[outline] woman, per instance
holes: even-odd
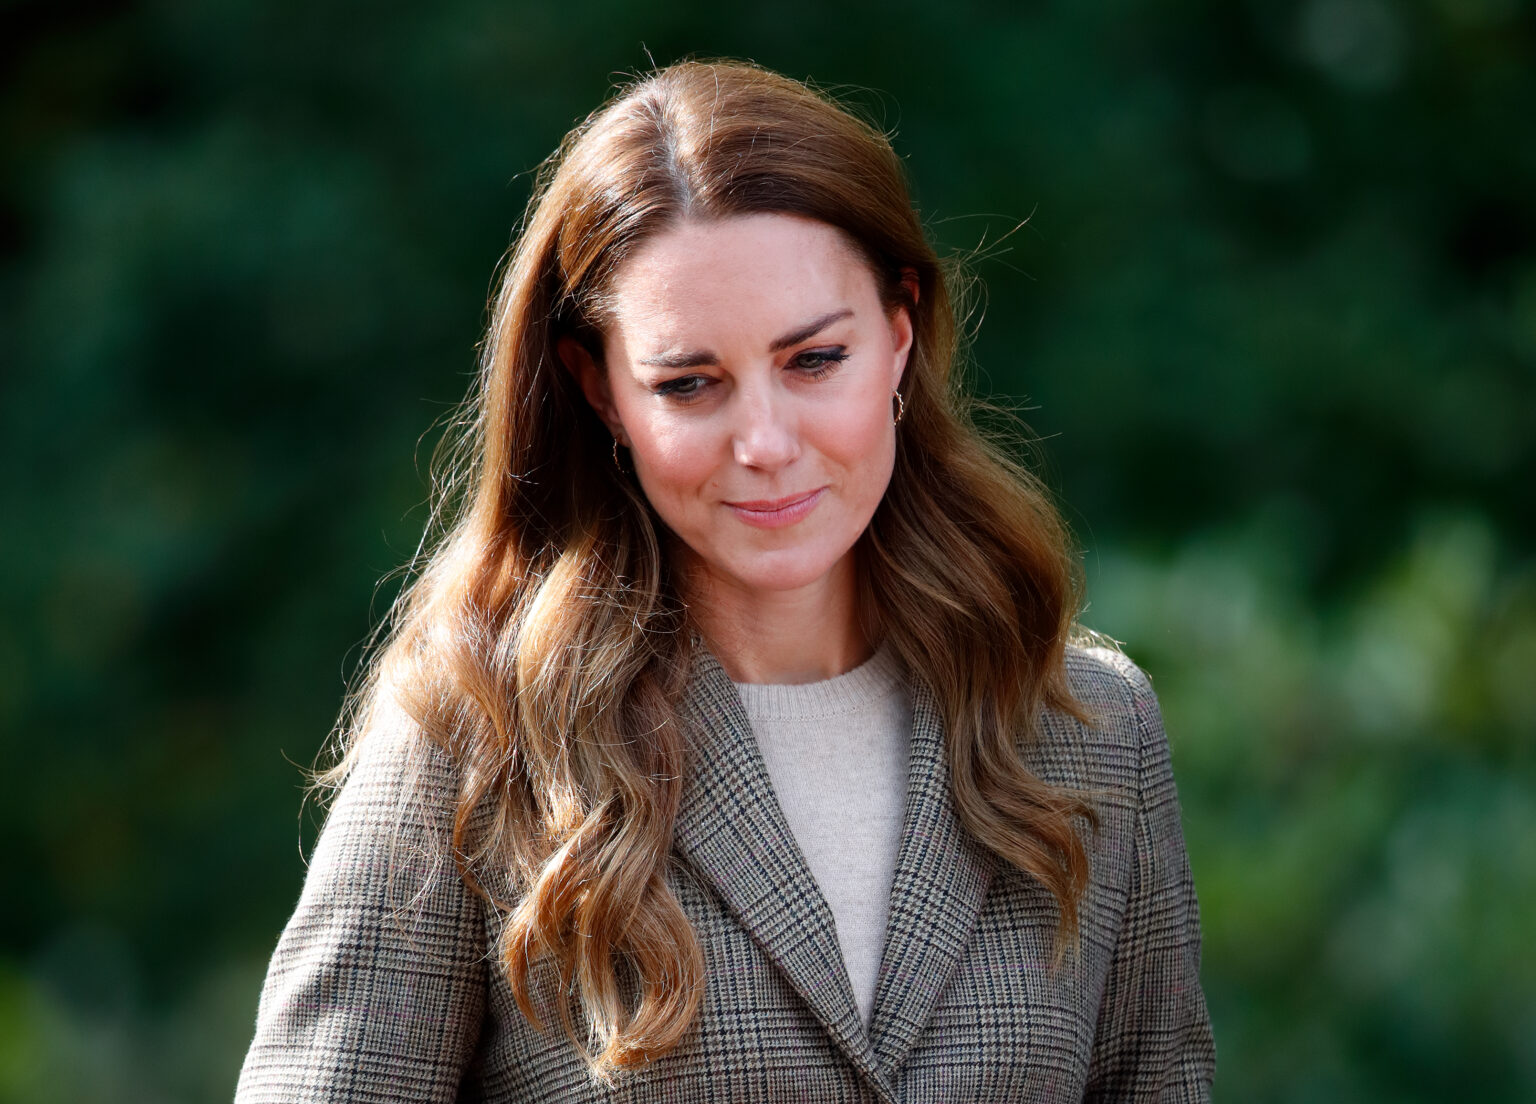
[[[1147,679],[1118,652],[1075,644],[1076,587],[1064,530],[1040,485],[970,428],[950,377],[956,330],[944,275],[913,211],[898,160],[881,134],[801,85],[748,65],[683,63],[641,79],[576,129],[549,166],[502,281],[440,544],[405,597],[346,730],[356,734],[334,778],[343,784],[268,976],[239,1100],[1194,1100],[1207,1098],[1214,1054],[1198,975],[1199,923],[1161,720]]]

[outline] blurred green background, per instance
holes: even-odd
[[[250,1033],[264,963],[295,900],[316,816],[301,812],[302,775],[329,731],[364,638],[394,591],[378,582],[416,547],[434,424],[468,386],[492,273],[524,204],[532,169],[624,73],[692,53],[743,56],[848,93],[895,132],[932,233],[947,251],[974,251],[989,295],[974,353],[980,390],[1025,404],[1085,553],[1092,623],[1153,673],[1168,720],[1205,924],[1204,976],[1218,1040],[1218,1096],[1242,1101],[1536,1100],[1536,511],[1536,11],[1525,0],[1079,0],[1075,3],[567,4],[458,0],[421,4],[214,0],[4,2],[1,54],[0,435],[6,454],[0,558],[0,719],[5,735],[7,887],[0,920],[0,1100],[35,1102],[226,1100]]]

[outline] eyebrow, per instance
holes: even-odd
[[[774,339],[769,346],[769,352],[779,352],[809,339],[829,326],[852,316],[854,312],[846,307],[818,317],[799,328]],[[696,351],[662,354],[641,359],[639,363],[648,366],[670,369],[678,369],[718,365],[719,357],[711,351]]]

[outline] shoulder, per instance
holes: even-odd
[[[1047,707],[1039,716],[1028,756],[1036,770],[1052,783],[1075,787],[1136,790],[1142,765],[1150,747],[1165,739],[1157,700],[1149,676],[1125,654],[1109,647],[1071,644],[1066,648],[1065,667],[1069,690],[1086,712],[1087,720]]]
[[[353,821],[386,818],[399,823],[412,822],[417,828],[437,828],[442,808],[451,808],[458,788],[457,773],[446,753],[427,736],[418,722],[392,698],[380,695],[372,704],[339,771],[341,776],[327,821]]]
[[[456,771],[447,753],[427,736],[421,725],[393,695],[381,691],[372,702],[342,766],[339,800],[349,797],[353,800],[391,798],[408,801],[450,797],[456,789]]]
[[[1145,711],[1156,706],[1156,697],[1149,675],[1121,651],[1101,645],[1072,645],[1066,648],[1065,665],[1069,687],[1074,695],[1101,725],[1129,722],[1133,725],[1139,724]]]
[[[460,774],[445,751],[429,738],[419,723],[392,698],[381,694],[372,704],[343,765],[344,771],[310,861],[310,880],[318,874],[372,896],[387,889],[385,896],[410,899],[457,876],[453,866],[453,831],[460,789]]]

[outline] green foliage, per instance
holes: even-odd
[[[0,585],[0,720],[13,787],[0,813],[14,888],[0,917],[0,1101],[199,1100],[228,1094],[249,1032],[261,970],[302,878],[301,772],[325,740],[361,642],[390,595],[375,584],[416,548],[432,426],[469,384],[489,284],[541,160],[619,75],[690,53],[745,56],[843,92],[895,132],[927,220],[944,248],[969,255],[988,292],[972,359],[980,391],[1027,402],[1088,559],[1091,625],[1120,638],[1156,679],[1169,724],[1206,928],[1205,978],[1215,1021],[1222,1097],[1257,1100],[1524,1100],[1536,1093],[1536,762],[1536,512],[1536,141],[1536,12],[1526,0],[1109,0],[1071,5],[947,4],[565,5],[456,0],[434,5],[250,3],[51,4],[8,4],[0,135],[0,434],[8,453]]]
[[[1476,512],[1430,512],[1415,518],[1411,537],[1360,590],[1329,606],[1310,601],[1294,582],[1287,518],[1263,514],[1195,534],[1172,556],[1121,550],[1099,558],[1091,623],[1114,627],[1153,672],[1169,726],[1205,924],[1204,971],[1221,1053],[1223,1088],[1245,1099],[1456,1099],[1472,1084],[1491,1098],[1521,1099],[1531,1086],[1530,1029],[1536,1022],[1536,960],[1527,947],[1536,923],[1536,767],[1529,736],[1536,728],[1536,682],[1530,678],[1536,607],[1536,565],[1501,565],[1492,529]]]

